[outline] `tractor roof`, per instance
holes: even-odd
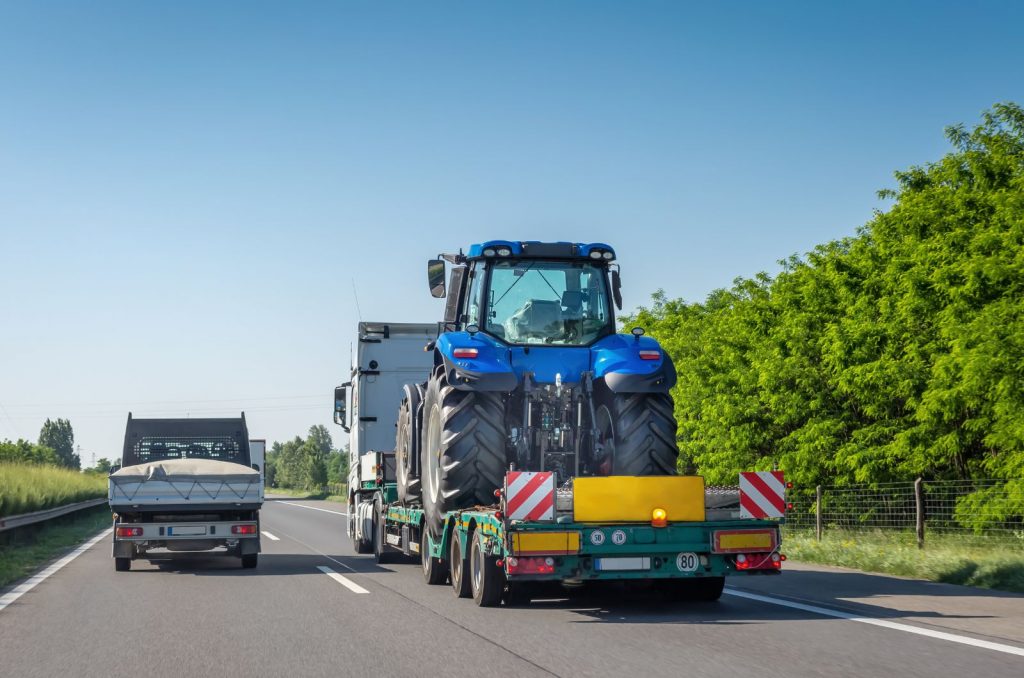
[[[571,259],[575,258],[608,261],[614,260],[615,256],[614,250],[608,245],[603,243],[582,243],[493,240],[471,245],[466,259],[478,259],[508,256],[520,258],[541,259]]]

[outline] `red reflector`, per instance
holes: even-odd
[[[139,527],[116,527],[116,537],[129,537],[142,536],[143,532],[143,528]]]
[[[256,526],[252,524],[246,525],[233,525],[231,529],[233,534],[246,535],[256,534]]]
[[[474,358],[478,357],[478,349],[472,348],[454,348],[453,351],[453,357],[458,358]]]
[[[656,350],[639,350],[639,357],[643,360],[659,360],[661,357],[661,352]]]
[[[555,572],[554,560],[549,557],[519,557],[517,558],[509,558],[505,561],[508,567],[508,574],[551,574]]]

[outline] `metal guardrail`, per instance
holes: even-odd
[[[107,497],[94,499],[60,506],[35,512],[3,517],[0,517],[0,532],[45,521],[71,513],[109,503]]]

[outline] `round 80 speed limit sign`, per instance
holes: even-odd
[[[694,572],[699,568],[700,564],[699,558],[696,553],[688,552],[678,553],[676,560],[676,565],[678,570],[682,572]]]

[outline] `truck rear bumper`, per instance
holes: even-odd
[[[154,548],[165,548],[172,551],[207,551],[222,547],[227,548],[231,554],[244,555],[261,552],[258,521],[228,521],[208,522],[198,521],[194,522],[155,523],[116,523],[113,537],[113,557],[133,557],[143,550]]]

